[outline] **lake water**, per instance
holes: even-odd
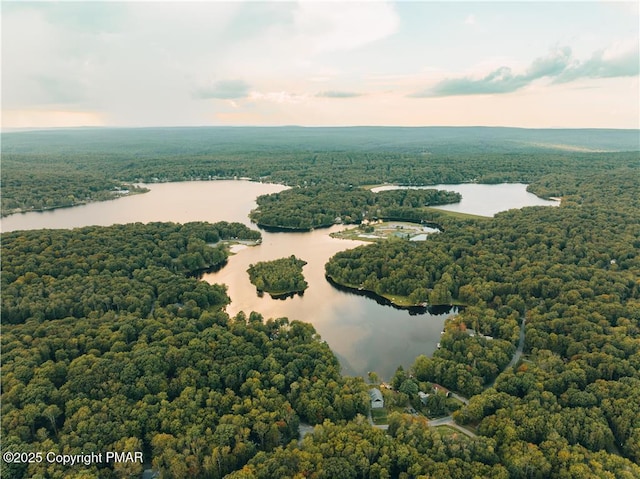
[[[340,359],[343,373],[362,375],[375,370],[383,379],[389,379],[399,365],[410,366],[419,354],[431,355],[437,346],[445,319],[455,312],[451,309],[440,315],[416,314],[379,304],[370,298],[339,290],[328,283],[324,276],[324,265],[336,252],[355,247],[362,242],[330,238],[329,233],[344,229],[344,225],[302,233],[276,233],[262,232],[262,244],[254,247],[236,246],[226,266],[218,272],[204,275],[203,281],[228,284],[228,293],[232,301],[227,310],[232,316],[240,311],[261,313],[265,318],[286,317],[310,322]],[[195,221],[235,221],[251,225],[247,215],[256,205],[256,196],[285,190],[283,185],[228,180],[207,182],[180,182],[146,185],[151,189],[149,193],[70,208],[13,215],[2,219],[2,231],[47,228],[71,228],[92,225],[108,225],[119,223],[162,221],[184,222]],[[303,271],[309,287],[303,295],[283,300],[273,299],[268,295],[258,296],[254,286],[250,284],[246,270],[253,263],[292,255],[308,261]],[[497,200],[487,198],[500,198],[501,210],[529,205],[520,203],[521,194],[527,185],[441,185],[437,187],[461,192],[464,197],[469,194],[468,187],[485,187],[472,204],[487,202],[486,216],[491,216]],[[475,209],[464,211],[480,214]],[[527,193],[534,201],[540,199]],[[496,196],[488,195],[494,190]]]
[[[490,217],[501,211],[529,206],[558,206],[561,202],[554,200],[546,200],[526,191],[527,184],[515,183],[506,183],[493,185],[470,183],[469,184],[447,185],[439,185],[420,187],[406,187],[391,185],[387,185],[371,189],[374,192],[397,189],[424,189],[429,188],[442,189],[456,192],[462,194],[462,200],[458,203],[433,207],[444,210]]]
[[[147,193],[119,198],[111,201],[99,202],[68,208],[11,215],[2,219],[2,232],[24,229],[55,228],[72,228],[90,225],[107,225],[137,222],[171,221],[183,223],[193,221],[207,221],[214,222],[223,220],[240,222],[250,226],[248,212],[256,207],[255,198],[260,195],[274,193],[287,189],[282,185],[244,181],[222,180],[223,181],[162,183],[146,185],[151,191]]]

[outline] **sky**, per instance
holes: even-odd
[[[428,126],[508,126],[534,128],[640,128],[640,103],[639,2],[572,1],[568,2],[386,2],[378,1],[226,2],[210,1],[188,2],[33,2],[1,1],[2,50],[1,63],[2,129],[93,126],[117,127],[255,125],[349,126],[354,125]]]

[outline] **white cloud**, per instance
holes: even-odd
[[[241,80],[222,80],[198,87],[194,92],[194,96],[197,98],[206,99],[236,99],[246,97],[249,91],[249,85]]]
[[[400,24],[399,18],[392,4],[379,2],[371,2],[366,4],[351,2],[300,2],[292,15],[296,33],[294,41],[307,47],[311,52],[316,53],[355,49],[389,36],[396,32]]]
[[[315,96],[321,98],[330,98],[341,99],[354,98],[359,97],[363,95],[362,93],[352,91],[334,90],[326,90],[316,94]]]
[[[634,42],[619,42],[604,50],[600,51],[594,52],[589,59],[581,61],[576,60],[570,65],[557,77],[556,82],[561,83],[572,81],[581,78],[601,78],[632,77],[640,75],[640,49],[637,40]]]
[[[534,91],[551,95],[561,89],[598,82],[598,88],[582,101],[590,103],[615,83],[615,95],[625,98],[637,85],[637,45],[637,26],[628,26],[628,15],[614,5],[606,22],[598,23],[581,12],[591,8],[587,5],[564,23],[560,15],[543,28],[530,28],[532,8],[526,2],[509,6],[517,14],[500,24],[496,19],[502,8],[480,4],[452,8],[436,2],[423,7],[419,2],[394,3],[342,1],[282,2],[5,2],[2,11],[2,95],[5,118],[41,126],[48,121],[56,124],[157,125],[190,125],[229,121],[246,124],[413,123],[429,120],[423,108],[425,104],[462,105],[472,97],[449,96],[417,102],[406,94],[440,84],[438,94],[513,92],[509,100]],[[571,56],[560,49],[533,61],[549,42],[571,46]],[[474,104],[484,106],[483,94],[474,96]],[[636,35],[628,40],[612,43],[617,36]],[[458,110],[465,119],[472,112]],[[477,118],[491,113],[484,109]],[[572,84],[559,85],[561,78]],[[484,36],[482,28],[494,33]],[[201,101],[212,97],[221,101]]]
[[[409,95],[416,98],[476,95],[499,94],[511,93],[526,87],[543,78],[551,79],[555,83],[564,83],[583,78],[609,78],[638,76],[640,59],[637,45],[630,49],[625,47],[622,51],[619,47],[608,50],[596,52],[587,60],[581,61],[574,58],[570,47],[555,48],[550,51],[548,55],[536,58],[523,73],[514,73],[510,67],[503,65],[481,76],[474,75],[459,77],[445,78],[432,86]]]
[[[285,103],[296,104],[304,102],[310,96],[302,94],[297,94],[284,91],[272,92],[263,92],[253,91],[249,93],[248,98],[250,100],[257,101],[264,100],[269,102],[280,103]]]

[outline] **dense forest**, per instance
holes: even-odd
[[[637,194],[640,160],[635,132],[460,129],[456,132],[428,129],[348,129],[332,132],[287,129],[279,136],[257,129],[255,141],[238,146],[239,131],[144,130],[14,133],[3,144],[2,187],[12,181],[12,211],[56,194],[54,175],[50,191],[28,192],[30,185],[66,160],[60,179],[74,185],[90,174],[112,191],[115,182],[244,176],[296,185],[286,195],[264,198],[271,211],[286,211],[285,202],[301,200],[300,218],[325,201],[323,191],[340,191],[339,197],[326,198],[326,214],[344,217],[348,199],[354,207],[353,220],[376,194],[356,187],[378,183],[427,184],[462,181],[526,181],[537,195],[563,197],[559,208],[532,207],[501,213],[489,219],[458,218],[423,208],[425,198],[394,197],[368,211],[394,209],[417,221],[434,221],[445,227],[421,243],[395,238],[339,253],[326,264],[326,274],[338,283],[420,303],[466,305],[448,323],[433,357],[419,356],[409,371],[398,370],[391,383],[412,404],[421,385],[438,383],[470,399],[452,417],[477,435],[447,434],[428,426],[424,417],[390,413],[387,431],[369,426],[369,389],[362,378],[342,377],[338,360],[309,324],[250,313],[228,317],[226,287],[201,282],[189,274],[212,266],[223,267],[228,253],[222,239],[259,239],[259,233],[236,223],[138,224],[59,230],[20,231],[2,234],[2,451],[76,454],[97,451],[143,451],[146,462],[66,466],[46,462],[2,464],[2,478],[139,477],[149,467],[164,477],[251,478],[292,477],[341,478],[495,477],[500,478],[640,478],[640,199]],[[625,152],[570,151],[531,145],[543,142]],[[300,422],[318,426],[299,441]]]
[[[325,267],[332,280],[387,296],[397,295],[434,304],[461,302],[468,306],[447,326],[439,347],[432,358],[418,357],[412,369],[416,381],[433,381],[472,397],[471,403],[453,416],[461,423],[474,425],[482,435],[495,438],[504,458],[523,449],[545,478],[559,473],[545,449],[578,445],[593,451],[616,451],[636,462],[640,461],[640,398],[638,394],[640,362],[640,204],[636,192],[638,170],[623,169],[606,174],[590,175],[559,208],[534,207],[502,213],[488,221],[450,224],[447,230],[423,242],[391,241],[364,246],[337,254]],[[518,341],[520,321],[526,320],[525,352],[528,360],[498,376],[509,362]],[[558,188],[571,188],[559,182]]]
[[[389,219],[416,221],[426,206],[440,205],[459,202],[461,197],[458,193],[431,189],[414,190],[406,189],[383,191],[376,193],[360,188],[344,187],[319,187],[296,188],[258,197],[257,201],[258,207],[251,214],[252,221],[262,227],[304,231],[320,227],[326,227],[338,223],[359,223],[364,220]]]
[[[122,450],[145,451],[153,467],[168,477],[220,477],[240,467],[259,451],[269,451],[298,437],[298,421],[348,420],[368,411],[368,396],[362,379],[342,378],[336,358],[308,324],[281,319],[265,321],[256,313],[229,318],[222,308],[228,303],[225,287],[196,280],[185,273],[226,261],[226,249],[208,245],[225,238],[257,239],[259,233],[239,224],[187,224],[153,223],[61,230],[22,231],[2,235],[2,414],[3,450],[78,454],[91,451]],[[70,477],[67,466],[45,463],[3,465],[2,477]],[[75,471],[78,477],[128,477],[142,472],[142,464],[128,463],[112,470],[96,465]]]
[[[204,128],[90,129],[2,133],[2,168],[0,174],[2,214],[71,205],[79,202],[112,198],[116,187],[129,190],[131,183],[247,177],[256,180],[303,186],[323,185],[354,186],[389,183],[428,185],[474,181],[485,183],[516,181],[530,183],[532,191],[541,196],[548,196],[547,182],[553,182],[558,174],[573,176],[609,171],[611,156],[600,152],[615,150],[617,166],[637,167],[637,155],[633,153],[640,148],[637,130],[533,130],[502,128],[283,128]]]
[[[270,261],[265,261],[250,265],[247,271],[251,282],[256,288],[259,293],[266,292],[270,293],[274,297],[280,297],[298,293],[302,294],[308,285],[304,278],[302,268],[307,262],[292,255],[287,258],[282,258]]]
[[[198,309],[221,303],[220,297],[225,295],[224,290],[187,277],[185,273],[194,273],[207,268],[223,266],[228,256],[225,244],[210,246],[224,239],[241,239],[254,240],[260,237],[259,233],[241,224],[221,222],[213,225],[205,223],[190,223],[183,225],[164,223],[117,225],[109,227],[88,227],[71,230],[52,230],[19,232],[2,235],[2,324],[16,324],[31,320],[39,321],[88,316],[93,313],[105,313],[109,311],[135,313],[145,317],[152,312],[154,306],[184,305]],[[133,239],[128,244],[123,238]]]

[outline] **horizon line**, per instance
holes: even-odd
[[[633,128],[607,127],[569,127],[565,126],[547,127],[528,127],[497,125],[375,125],[307,125],[286,124],[282,125],[166,125],[144,126],[63,126],[59,127],[53,126],[31,127],[0,127],[0,134],[38,131],[87,130],[116,130],[173,129],[228,128],[241,129],[245,128],[266,129],[294,128],[307,129],[343,129],[360,128],[383,129],[387,128],[408,129],[444,128],[457,129],[467,129],[471,128],[533,130],[603,130],[626,131],[640,131],[640,127]]]

